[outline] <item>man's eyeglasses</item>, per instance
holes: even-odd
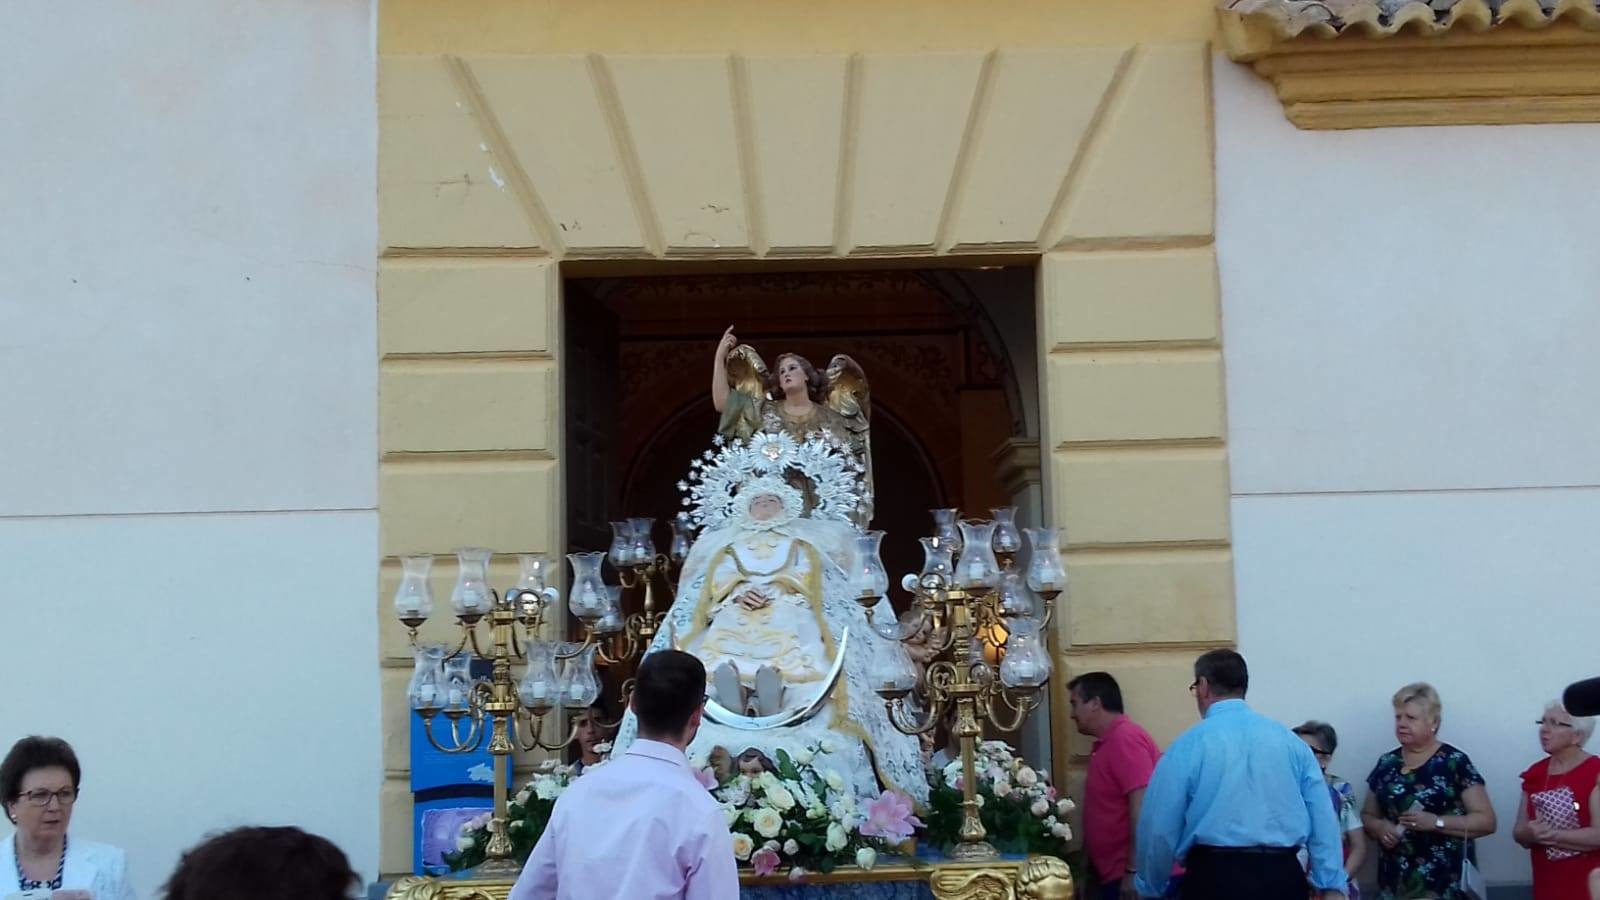
[[[1188,689],[1191,694],[1196,693],[1201,679],[1197,678],[1191,684]]]
[[[72,805],[78,797],[78,790],[69,788],[56,791],[38,790],[21,793],[20,798],[29,805],[35,807],[47,807],[52,798],[56,800],[59,806],[64,807]]]
[[[1330,751],[1315,747],[1311,747],[1312,752],[1316,757],[1323,758],[1330,758],[1334,754]]]

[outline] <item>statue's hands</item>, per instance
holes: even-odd
[[[734,333],[734,326],[730,325],[721,338],[718,344],[715,358],[719,361],[726,360],[729,355],[738,345],[738,339]]]
[[[755,588],[749,588],[736,597],[736,602],[746,609],[752,611],[761,609],[770,605],[771,601],[764,593]]]

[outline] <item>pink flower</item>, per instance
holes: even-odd
[[[711,791],[715,790],[719,785],[714,771],[710,767],[706,767],[693,771],[697,780],[706,790]]]
[[[756,851],[751,858],[752,867],[755,874],[759,876],[772,875],[778,867],[780,860],[779,855],[771,849],[765,847],[760,850]]]
[[[867,820],[859,829],[863,836],[881,838],[891,842],[899,842],[911,837],[916,827],[922,827],[923,823],[914,815],[911,801],[903,795],[893,791],[884,791],[879,797],[869,803],[866,812]]]
[[[1046,800],[1053,802],[1057,797],[1057,792],[1055,786],[1049,786],[1046,791]]]

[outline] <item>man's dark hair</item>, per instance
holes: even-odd
[[[342,850],[326,839],[294,827],[242,827],[212,836],[185,852],[164,888],[164,897],[168,900],[346,900],[361,881]]]
[[[1244,696],[1248,688],[1248,670],[1244,658],[1238,653],[1230,649],[1216,649],[1201,655],[1194,664],[1194,673],[1197,680],[1203,678],[1210,684],[1213,693],[1222,696]]]
[[[693,655],[678,650],[660,650],[645,657],[637,671],[632,700],[640,735],[648,737],[676,737],[684,731],[692,715],[704,702],[707,681],[704,665]]]
[[[1076,689],[1083,701],[1098,700],[1105,711],[1112,713],[1124,713],[1124,706],[1119,684],[1111,674],[1101,671],[1092,671],[1076,677],[1068,681],[1067,686],[1069,692]]]
[[[1315,720],[1310,720],[1292,729],[1295,734],[1311,738],[1322,751],[1331,756],[1336,750],[1338,741],[1336,732],[1331,724]]]
[[[27,774],[38,769],[58,767],[68,770],[74,790],[80,786],[81,770],[79,762],[71,746],[64,739],[34,735],[22,738],[15,743],[0,764],[0,802],[7,806],[17,801],[21,794],[21,785]]]

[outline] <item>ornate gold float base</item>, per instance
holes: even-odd
[[[936,900],[1071,900],[1074,892],[1071,873],[1066,863],[1057,858],[1040,856],[1019,860],[993,860],[981,863],[883,863],[868,871],[849,866],[829,874],[811,873],[804,880],[809,884],[843,884],[865,882],[922,881],[928,884]],[[515,879],[439,879],[408,876],[397,881],[388,892],[386,900],[507,900]],[[788,884],[786,876],[758,877],[744,872],[740,883],[749,886]]]

